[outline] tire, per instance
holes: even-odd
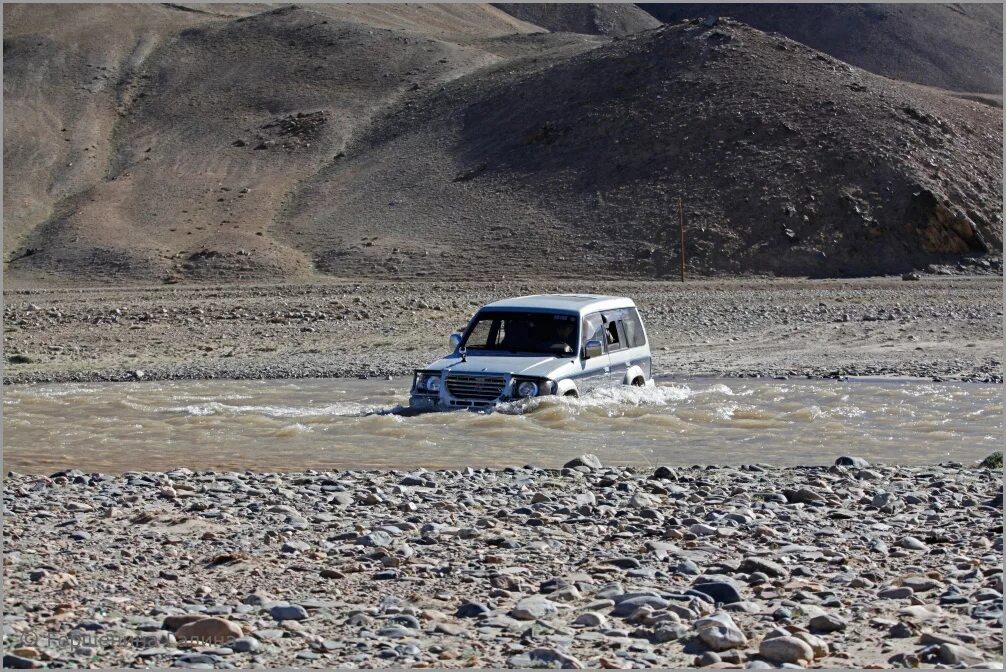
[[[633,379],[631,383],[630,382],[631,386],[638,387],[643,387],[645,384],[644,378],[638,377],[634,379]]]
[[[577,398],[579,397],[578,393],[574,390],[571,390],[566,392],[563,396],[563,397],[568,398]]]

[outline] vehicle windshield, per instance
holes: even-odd
[[[485,311],[478,314],[474,323],[468,331],[461,345],[469,350],[481,350],[516,353],[539,353],[557,356],[569,356],[576,352],[577,326],[578,316],[574,315],[537,312],[505,311]]]

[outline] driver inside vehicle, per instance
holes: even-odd
[[[553,342],[549,344],[549,349],[553,352],[564,354],[573,354],[575,345],[575,320],[558,320],[557,318],[556,322]]]

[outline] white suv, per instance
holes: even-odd
[[[502,300],[483,307],[473,317],[464,332],[450,335],[452,353],[415,372],[409,406],[415,409],[486,409],[500,402],[545,395],[577,396],[599,385],[646,385],[651,379],[651,355],[644,327],[632,299],[606,296],[561,294],[528,296]]]

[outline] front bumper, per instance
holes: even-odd
[[[449,372],[446,376],[441,372],[439,392],[433,393],[417,389],[416,378],[421,375],[428,376],[431,372],[423,370],[416,372],[410,395],[410,408],[416,410],[490,410],[499,404],[534,397],[522,397],[516,394],[517,386],[524,381],[531,380],[539,384],[537,397],[553,395],[557,388],[556,383],[550,379],[506,374],[487,374],[485,375],[503,376],[505,381],[501,394],[493,399],[476,399],[452,394],[448,382]]]

